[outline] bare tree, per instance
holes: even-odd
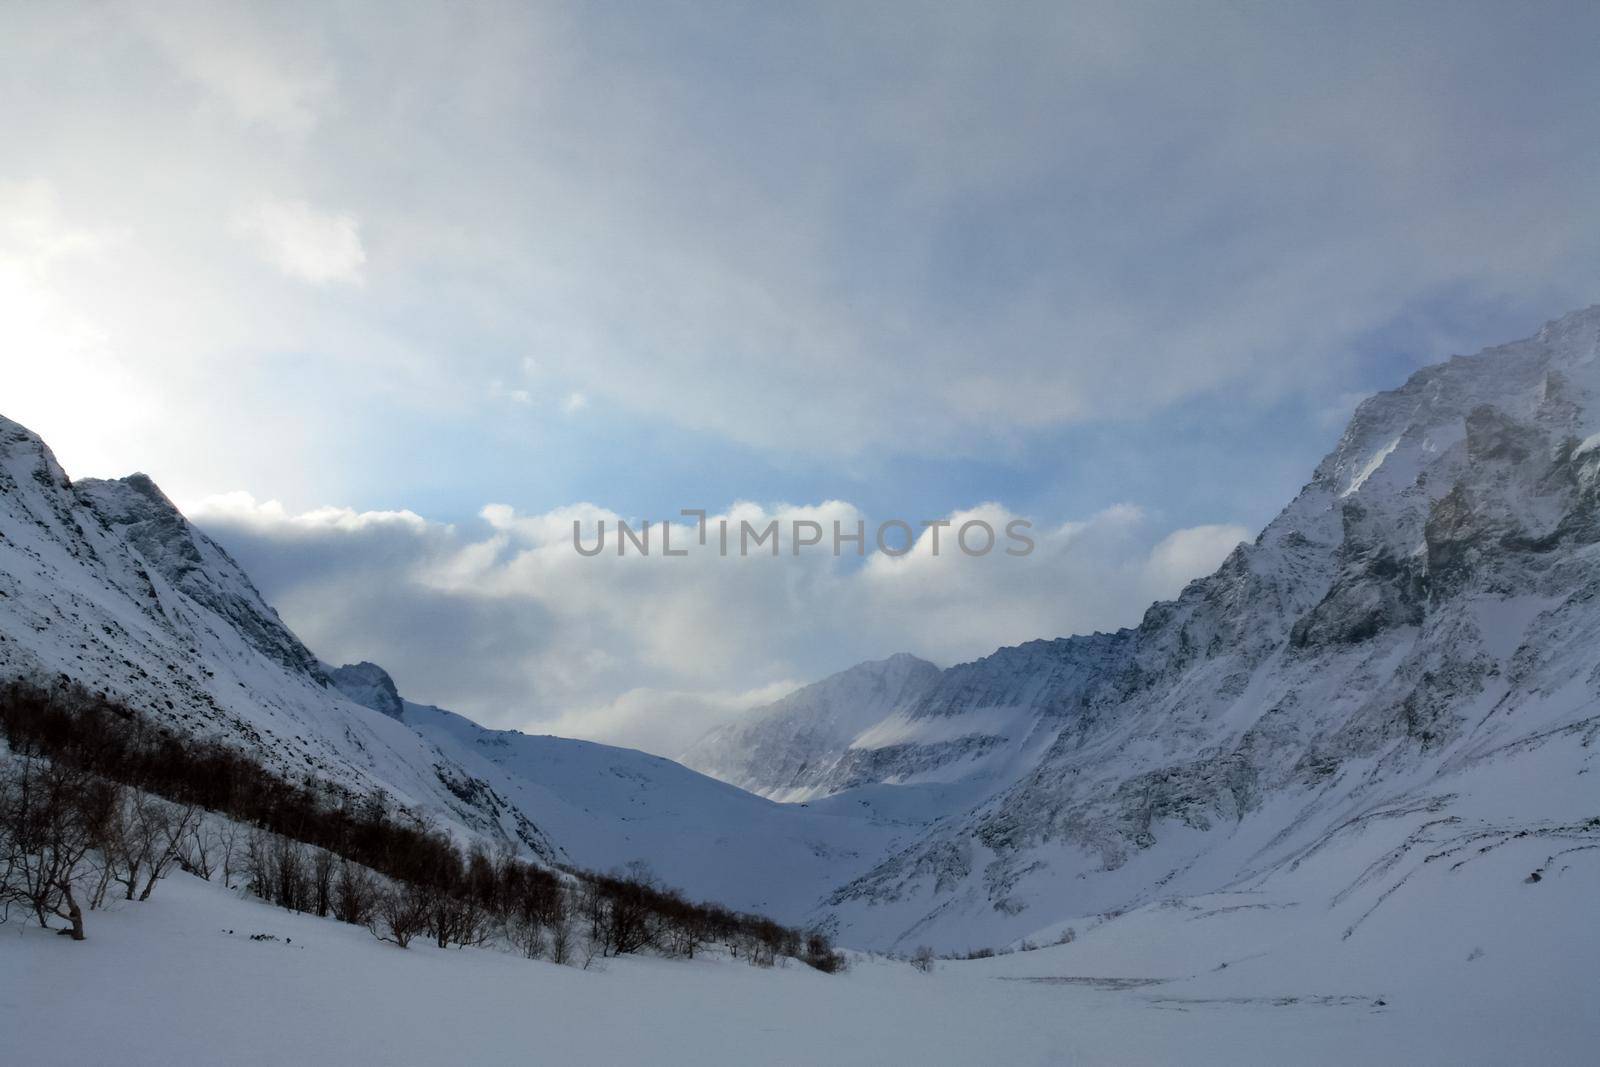
[[[123,822],[128,806],[125,788],[120,785],[108,784],[110,791],[105,817],[100,822],[94,850],[97,857],[96,870],[88,889],[88,903],[90,911],[101,908],[113,885],[117,880],[117,850],[122,836]]]
[[[309,902],[310,910],[319,917],[326,917],[332,910],[334,874],[336,858],[334,854],[324,849],[314,849],[310,865],[310,878],[311,898]]]
[[[50,917],[67,919],[73,940],[85,940],[83,914],[76,888],[93,873],[91,852],[102,839],[116,800],[116,788],[90,774],[27,754],[10,762],[0,782],[0,835],[4,836],[5,860],[0,866],[5,876],[0,898],[27,904],[42,927],[48,927]]]
[[[138,889],[139,878],[154,849],[155,817],[152,808],[154,798],[134,790],[115,813],[107,835],[108,857],[114,868],[113,879],[125,888],[125,899],[133,900]]]
[[[814,968],[828,974],[842,973],[848,969],[848,960],[842,953],[835,950],[829,935],[824,929],[814,928],[805,933],[804,961]]]
[[[217,831],[217,838],[223,887],[232,889],[232,876],[235,870],[235,862],[238,855],[242,834],[242,830],[238,823],[225,819],[220,822]]]
[[[525,914],[516,914],[511,916],[506,925],[506,938],[526,959],[539,959],[544,955],[546,943],[543,927],[535,920]]]
[[[429,930],[440,948],[447,948],[451,943],[461,947],[483,944],[489,937],[490,929],[484,909],[473,899],[434,888],[427,893]]]
[[[923,973],[931,973],[935,965],[935,957],[931,947],[924,945],[919,947],[910,959],[910,963],[914,968]]]
[[[676,891],[663,891],[655,907],[659,928],[657,940],[662,950],[671,955],[692,959],[698,949],[710,939],[710,923],[704,910],[689,903]]]
[[[367,924],[379,902],[380,888],[374,876],[365,868],[348,860],[341,860],[337,876],[334,882],[332,907],[334,916],[341,921],[357,925]]]
[[[414,886],[406,885],[390,889],[381,895],[368,927],[378,939],[406,949],[414,937],[428,928],[428,900]]]
[[[548,951],[550,960],[555,964],[565,965],[571,962],[573,957],[573,933],[570,922],[563,916],[551,924]]]
[[[424,913],[415,907],[405,891],[395,891],[385,895],[380,901],[376,913],[375,935],[381,940],[389,941],[404,949],[408,947],[415,935],[423,931],[426,926]]]
[[[310,874],[303,847],[299,842],[283,837],[275,837],[271,848],[270,863],[272,900],[280,906],[293,911],[307,911],[311,892]]]
[[[381,795],[350,797],[310,778],[287,780],[225,745],[183,737],[141,717],[136,710],[83,690],[0,681],[0,730],[13,756],[0,756],[0,922],[8,905],[25,906],[44,923],[52,916],[68,918],[81,933],[83,900],[93,909],[118,885],[127,898],[146,898],[173,862],[207,878],[219,867],[229,889],[241,872],[251,892],[281,906],[366,924],[378,937],[403,946],[425,930],[441,945],[471,945],[502,935],[526,955],[546,954],[557,962],[652,949],[692,957],[706,944],[720,941],[758,967],[798,958],[822,971],[842,970],[844,960],[821,931],[802,932],[757,915],[688,900],[660,883],[642,863],[605,875],[569,868],[553,870],[522,860],[513,845],[462,847],[425,815],[391,804]]]
[[[152,823],[151,841],[152,845],[146,864],[146,879],[138,900],[143,901],[149,898],[156,882],[164,876],[177,859],[185,842],[200,819],[200,810],[196,804],[178,805],[154,799],[149,806],[149,817]]]
[[[581,968],[589,971],[597,956],[601,954],[601,942],[592,936],[579,939],[575,956],[581,957]]]
[[[241,861],[241,870],[245,877],[245,883],[251,893],[266,900],[274,899],[273,836],[268,830],[255,829],[245,841]]]
[[[215,869],[219,844],[214,821],[202,816],[194,821],[178,853],[178,863],[184,871],[210,881]]]
[[[596,913],[602,955],[619,955],[637,952],[654,944],[656,939],[653,906],[659,896],[648,869],[642,862],[636,861],[623,871],[606,878],[594,879],[601,899]]]

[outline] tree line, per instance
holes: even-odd
[[[18,906],[44,926],[57,917],[75,940],[84,938],[84,913],[101,907],[110,895],[144,900],[172,867],[239,886],[279,906],[366,927],[378,938],[403,948],[422,936],[442,947],[500,942],[531,958],[586,965],[595,957],[649,952],[689,958],[714,943],[759,967],[792,956],[830,974],[845,966],[824,932],[791,928],[765,917],[691,900],[658,882],[641,863],[608,874],[530,864],[509,843],[461,845],[425,818],[396,805],[383,793],[358,794],[310,775],[291,782],[221,741],[184,735],[119,702],[64,679],[51,686],[20,677],[0,685],[0,731],[9,749],[0,768],[0,922]]]

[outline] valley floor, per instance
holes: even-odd
[[[592,971],[528,961],[489,949],[394,948],[344,924],[290,913],[177,873],[149,901],[90,916],[88,941],[75,944],[17,920],[0,927],[0,1057],[13,1064],[296,1063],[884,1063],[1319,1062],[1582,1062],[1600,1043],[1600,1019],[1592,983],[1544,980],[1496,969],[1526,961],[1460,956],[1447,968],[1397,966],[1379,990],[1313,968],[1236,966],[1176,979],[1156,968],[1183,962],[1169,951],[1181,924],[1201,928],[1192,909],[1151,909],[1087,932],[1073,944],[975,961],[940,961],[931,975],[888,960],[860,957],[844,976],[826,976],[796,963],[766,971],[721,958],[685,962],[636,957],[598,961]],[[1593,957],[1551,961],[1546,974],[1594,973]],[[1245,910],[1229,909],[1215,936],[1231,943]],[[1574,930],[1571,952],[1592,953],[1593,935]],[[1418,984],[1413,973],[1456,976]]]

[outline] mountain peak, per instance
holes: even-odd
[[[4,468],[8,481],[1,487],[8,491],[14,488],[11,479],[28,479],[40,485],[58,489],[70,488],[71,483],[49,447],[37,434],[13,420],[0,416],[0,467]]]
[[[1592,362],[1600,352],[1600,303],[1570,313],[1545,323],[1538,332],[1535,340],[1558,347],[1567,352],[1574,358]],[[1587,355],[1583,348],[1587,341]]]
[[[348,664],[335,668],[324,665],[324,669],[334,686],[345,696],[356,703],[398,720],[404,720],[404,704],[390,675],[381,667],[367,660],[354,664]]]
[[[903,651],[882,659],[860,663],[785,696],[705,735],[682,755],[681,762],[697,770],[773,799],[798,800],[834,790],[829,778],[856,738],[897,712],[909,709],[936,684],[942,672],[936,665]]]

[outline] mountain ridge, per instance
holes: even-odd
[[[1155,888],[1175,892],[1216,846],[1203,835],[1283,818],[1266,812],[1297,797],[1303,810],[1268,836],[1283,854],[1313,826],[1387,786],[1471,769],[1473,747],[1584,733],[1600,689],[1600,553],[1596,522],[1600,461],[1580,444],[1600,426],[1600,309],[1590,308],[1548,325],[1533,338],[1420,370],[1398,389],[1369,398],[1303,490],[1250,544],[1242,545],[1214,572],[1148,609],[1122,659],[1094,678],[1077,711],[1017,783],[835,894],[829,903],[865,917],[878,908],[904,916],[903,937],[929,937],[955,917],[1002,916],[979,925],[1024,933],[1053,886],[1079,884],[1084,911],[1135,906]],[[1164,868],[1136,889],[1116,872],[1151,863]],[[1190,889],[1218,888],[1197,878]]]
[[[1265,837],[1283,850],[1314,823],[1422,770],[1462,772],[1474,762],[1462,751],[1496,733],[1568,736],[1600,692],[1600,622],[1586,605],[1597,593],[1600,492],[1600,306],[1553,320],[1530,338],[1419,369],[1397,388],[1367,397],[1305,486],[1259,534],[1174,598],[1150,605],[1138,625],[1121,631],[1030,642],[943,670],[922,696],[896,709],[838,754],[816,792],[927,788],[933,782],[948,797],[920,841],[832,895],[825,904],[861,931],[901,925],[889,944],[1016,938],[1069,908],[1119,910],[1184,884],[1181,873],[1208,863],[1206,833],[1268,821],[1261,812],[1298,795],[1304,809]],[[1073,904],[1045,903],[1063,885],[1095,886]],[[1120,875],[1166,856],[1143,882]],[[766,787],[760,766],[745,765],[745,785]],[[1231,880],[1218,874],[1189,888],[1209,892]]]
[[[72,482],[39,436],[0,416],[0,673],[37,681],[65,678],[114,697],[176,729],[243,748],[280,776],[357,798],[374,796],[461,836],[512,843],[542,862],[605,870],[639,860],[695,897],[796,918],[841,877],[868,864],[903,828],[852,812],[827,814],[779,806],[651,755],[609,746],[488,730],[451,713],[406,702],[382,667],[368,663],[334,667],[320,663],[279,618],[225,549],[189,523],[147,476]],[[752,874],[762,857],[785,876],[783,893]]]
[[[632,750],[488,729],[444,710],[407,702],[378,665],[325,666],[291,633],[224,549],[189,524],[147,476],[71,482],[38,436],[0,418],[0,672],[69,679],[109,692],[181,729],[248,747],[286,777],[392,801],[459,834],[512,842],[543,861],[603,868],[640,859],[691,894],[797,921],[837,924],[844,942],[869,947],[1000,945],[1047,929],[1219,894],[1255,893],[1347,938],[1437,855],[1544,847],[1600,851],[1600,823],[1588,785],[1600,716],[1600,307],[1553,321],[1534,337],[1419,370],[1400,387],[1366,399],[1306,485],[1254,539],[1125,630],[1029,642],[942,670],[908,655],[862,665],[793,693],[725,732],[704,759],[787,805]]]
[[[935,665],[905,652],[881,660],[865,662],[802,688],[707,733],[680,757],[681,763],[774,800],[797,801],[840,790],[827,787],[839,771],[838,762],[862,732],[905,703],[920,698],[940,672]],[[751,772],[754,766],[763,766],[760,777]]]

